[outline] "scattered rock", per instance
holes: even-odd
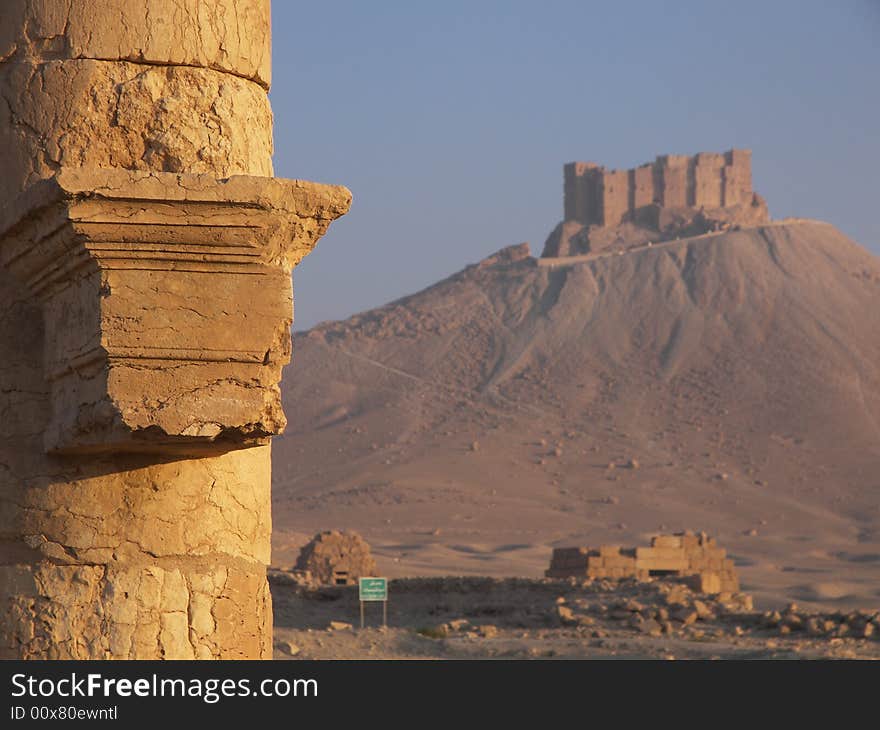
[[[642,633],[652,636],[659,636],[663,634],[663,629],[660,623],[653,619],[649,619],[641,622],[638,626],[638,630]]]
[[[812,636],[820,636],[826,633],[822,621],[815,617],[810,617],[806,623],[806,631]]]
[[[573,625],[577,624],[577,620],[572,609],[563,604],[558,604],[556,607],[556,613],[558,618],[563,625]]]
[[[274,647],[281,652],[290,656],[295,656],[299,654],[301,650],[297,645],[289,641],[281,640],[274,641]]]
[[[427,638],[438,639],[446,638],[449,632],[449,628],[448,624],[438,624],[440,625],[423,627],[416,630],[416,633]]]
[[[696,610],[683,607],[675,610],[671,613],[671,617],[680,622],[685,626],[688,626],[698,621],[699,615]]]
[[[689,592],[685,585],[676,585],[671,588],[665,596],[665,601],[668,606],[685,606],[689,604]]]

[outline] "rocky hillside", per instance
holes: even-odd
[[[288,430],[274,445],[275,563],[290,565],[300,544],[321,528],[357,529],[372,543],[381,570],[391,575],[440,574],[541,575],[553,546],[639,543],[656,530],[705,530],[733,549],[746,589],[760,600],[877,604],[880,569],[880,261],[826,223],[799,221],[730,231],[595,258],[568,266],[548,266],[531,257],[524,246],[509,248],[412,296],[338,322],[326,323],[295,336],[294,359],[283,380]]]

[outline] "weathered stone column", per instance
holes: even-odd
[[[270,437],[284,428],[278,384],[289,355],[292,312],[291,270],[349,205],[347,189],[272,178],[272,119],[267,94],[270,64],[269,0],[5,0],[0,6],[0,396],[0,658],[270,658],[273,616],[265,572],[270,556]]]

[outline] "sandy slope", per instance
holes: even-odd
[[[643,544],[657,530],[696,529],[714,534],[737,558],[745,586],[760,607],[792,599],[827,607],[880,605],[880,261],[827,224],[798,221],[704,237],[555,268],[540,267],[520,250],[508,250],[408,298],[296,336],[293,363],[285,374],[285,406],[291,425],[274,446],[274,506],[275,564],[290,565],[300,545],[318,528],[359,529],[372,544],[387,575],[471,574],[541,576],[554,545]]]

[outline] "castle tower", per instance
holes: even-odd
[[[628,170],[609,170],[591,162],[572,162],[564,166],[564,220],[578,222],[584,225],[614,226],[639,209],[654,204],[662,208],[718,208],[749,204],[753,195],[751,179],[751,154],[749,150],[731,150],[725,153],[699,153],[693,156],[679,155],[661,155],[653,162]]]
[[[611,170],[591,162],[574,162],[564,165],[564,219],[548,237],[541,257],[556,258],[591,253],[612,246],[631,246],[725,229],[734,226],[761,224],[769,219],[766,202],[752,191],[750,150],[734,149],[723,153],[702,152],[695,155],[659,155],[654,161],[629,170]],[[621,224],[634,224],[629,228],[617,229]]]
[[[281,369],[290,358],[291,270],[351,202],[347,189],[272,178],[272,117],[267,94],[270,81],[270,0],[11,0],[0,5],[0,275],[0,614],[0,658],[267,658],[272,651],[272,611],[265,570],[270,558],[270,438],[284,428],[279,386]]]

